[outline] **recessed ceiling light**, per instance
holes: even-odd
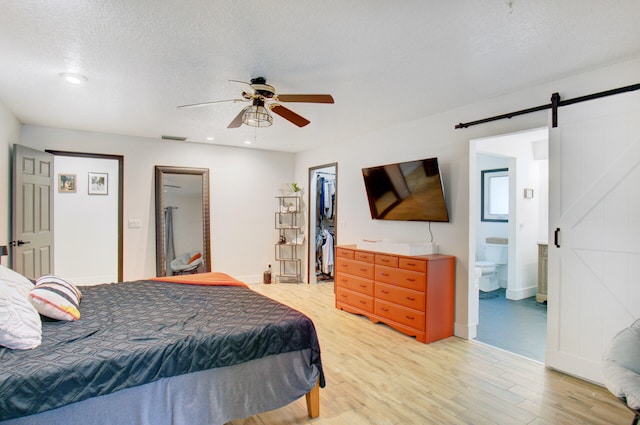
[[[252,144],[252,141],[248,140],[245,140],[244,143],[245,144],[249,145]]]
[[[84,76],[79,74],[71,73],[62,73],[61,72],[60,77],[64,78],[65,80],[66,81],[72,84],[76,84],[76,85],[84,83],[88,81],[87,77]]]
[[[206,140],[209,141],[213,141],[214,139],[214,137],[212,136],[206,137]]]

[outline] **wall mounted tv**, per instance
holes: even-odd
[[[363,168],[362,172],[372,218],[384,220],[417,221],[450,222],[445,199],[444,191],[437,158],[429,158],[420,160]]]

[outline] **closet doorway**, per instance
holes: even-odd
[[[308,203],[309,207],[308,270],[308,283],[316,283],[333,282],[334,274],[334,257],[336,240],[337,206],[337,162],[309,168],[309,198]]]

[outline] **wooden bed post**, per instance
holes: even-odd
[[[306,399],[308,414],[309,418],[313,419],[319,417],[320,412],[319,397],[320,388],[319,383],[319,379],[315,385],[313,389],[306,394]]]

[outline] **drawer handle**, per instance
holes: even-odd
[[[385,259],[382,259],[381,262],[388,263],[389,263],[389,260]]]
[[[362,300],[361,299],[360,304],[366,305],[367,303],[367,302]]]
[[[368,270],[365,268],[360,268],[360,271],[366,272]]]
[[[387,273],[381,273],[382,276],[387,277],[390,275]]]
[[[341,297],[345,298],[349,297],[347,295],[343,294],[342,293]]]
[[[381,290],[381,292],[385,294],[389,294],[389,291],[387,290]]]
[[[415,318],[415,317],[408,315],[405,316],[405,317],[410,320],[414,320]]]
[[[341,279],[340,282],[342,283],[346,283],[349,281],[346,279]]]
[[[360,284],[358,285],[362,288],[366,288],[368,286],[365,284]]]
[[[416,266],[416,263],[407,263],[407,265],[412,266]]]
[[[410,282],[415,282],[415,279],[413,278],[407,278],[406,280]]]
[[[381,307],[381,310],[386,312],[390,311],[386,308]]]
[[[406,297],[407,300],[411,301],[415,301],[415,298],[413,297]]]

